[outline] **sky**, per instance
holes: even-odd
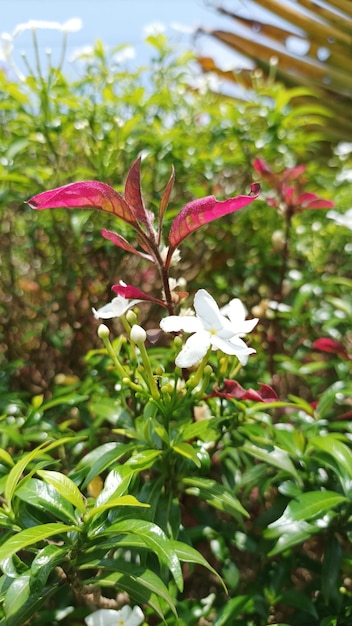
[[[240,66],[247,65],[225,46],[209,37],[202,36],[194,41],[192,34],[198,27],[221,28],[232,31],[233,25],[230,19],[220,16],[211,6],[210,0],[0,0],[0,32],[12,33],[17,24],[33,20],[42,20],[64,22],[72,18],[80,17],[84,26],[79,32],[69,33],[66,59],[70,59],[75,50],[93,44],[96,39],[102,40],[104,44],[110,48],[123,44],[130,44],[135,50],[136,63],[140,65],[144,63],[150,49],[143,43],[145,26],[158,22],[165,26],[165,32],[169,40],[182,50],[192,48],[202,55],[211,56],[225,68],[237,62]],[[61,47],[61,36],[56,31],[38,31],[39,46],[43,54],[50,48],[54,60],[59,54]],[[15,58],[23,71],[23,66],[20,53],[25,52],[30,60],[33,48],[30,32],[24,32],[16,39]],[[240,0],[236,3],[223,0],[222,5],[232,6],[237,5],[242,15],[248,15],[249,0]]]

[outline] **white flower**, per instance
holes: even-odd
[[[0,61],[10,61],[13,50],[13,37],[8,33],[5,32],[1,34],[0,39]]]
[[[334,220],[334,222],[338,225],[340,225],[345,226],[351,230],[352,230],[352,209],[348,209],[344,214],[339,213],[336,211],[332,210],[327,212],[327,217]]]
[[[144,615],[140,607],[136,606],[132,609],[126,605],[121,610],[107,609],[101,609],[94,612],[86,617],[85,620],[87,626],[140,626],[144,620]]]
[[[185,368],[196,364],[204,357],[210,347],[214,350],[219,349],[226,354],[235,355],[243,365],[247,362],[248,355],[256,352],[252,348],[248,348],[241,337],[252,330],[257,323],[259,319],[245,320],[247,311],[239,299],[233,299],[221,312],[212,296],[206,290],[200,289],[196,294],[194,300],[195,316],[170,316],[163,319],[160,323],[161,328],[166,332],[177,332],[181,330],[193,334],[187,340],[184,347],[178,355],[175,362],[178,367]]]
[[[94,308],[92,309],[95,319],[110,319],[116,317],[120,317],[125,314],[128,310],[138,304],[142,300],[135,299],[130,300],[121,296],[117,296],[109,303],[105,305],[97,310]]]

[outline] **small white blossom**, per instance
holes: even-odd
[[[144,615],[140,607],[136,606],[132,609],[126,605],[121,610],[107,609],[100,609],[92,613],[85,618],[86,626],[140,626],[144,620]]]
[[[195,295],[194,302],[195,316],[170,316],[163,319],[160,323],[161,328],[166,332],[178,332],[182,330],[191,334],[175,361],[176,365],[182,368],[190,367],[200,361],[205,355],[210,347],[214,350],[219,349],[226,354],[236,356],[242,364],[246,364],[249,355],[256,351],[248,347],[241,337],[250,332],[258,322],[257,318],[250,320],[245,319],[247,311],[239,299],[234,299],[220,311],[214,299],[206,290],[201,289]]]
[[[116,317],[120,317],[125,314],[128,310],[138,304],[141,300],[134,299],[130,300],[121,296],[117,296],[109,303],[105,305],[97,310],[94,308],[92,309],[95,319],[110,319]]]
[[[352,209],[349,209],[343,214],[333,210],[327,212],[327,217],[333,220],[337,225],[341,225],[346,227],[352,230]]]

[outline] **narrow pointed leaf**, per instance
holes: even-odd
[[[101,234],[104,238],[110,241],[115,245],[125,250],[126,251],[141,257],[150,261],[154,261],[153,257],[138,250],[123,237],[115,232],[104,229],[102,229]]]
[[[97,506],[90,510],[85,516],[85,521],[86,521],[106,510],[109,510],[115,507],[124,506],[143,507],[145,508],[150,506],[149,504],[138,501],[134,496],[130,495],[124,495],[109,500],[107,503]]]
[[[203,225],[223,216],[234,212],[246,206],[252,202],[258,197],[260,189],[259,185],[253,183],[252,188],[253,195],[243,196],[239,196],[223,201],[217,201],[214,196],[210,196],[192,201],[183,207],[172,224],[169,235],[169,241],[172,248],[176,248],[183,239]]]
[[[64,498],[68,501],[83,514],[85,511],[85,506],[83,501],[83,497],[75,483],[66,475],[56,471],[42,470],[38,470],[37,474],[45,481],[54,487],[60,494]]]
[[[145,225],[150,232],[152,228],[154,217],[153,213],[145,209],[141,190],[140,167],[141,160],[139,157],[131,167],[128,173],[125,184],[124,197],[132,212],[136,219],[144,225]]]
[[[183,587],[183,581],[182,572],[179,559],[170,541],[160,527],[148,521],[132,519],[133,520],[125,520],[112,524],[100,534],[108,535],[115,534],[130,534],[134,535],[144,543],[146,547],[154,552],[162,563],[168,567],[172,574],[179,590],[182,591]]]
[[[120,218],[124,221],[136,227],[137,225],[136,219],[127,203],[122,196],[107,184],[96,181],[84,181],[82,182],[76,182],[51,190],[43,192],[31,198],[27,203],[31,208],[39,210],[58,208],[65,208],[98,209],[114,215]]]
[[[205,500],[208,504],[237,518],[241,515],[247,518],[250,516],[236,497],[234,497],[232,493],[222,485],[213,480],[197,477],[193,477],[191,478],[184,478],[183,481],[186,487],[186,492],[196,496],[203,500]]]
[[[0,562],[12,556],[17,552],[29,546],[42,541],[52,536],[79,530],[78,526],[70,526],[60,523],[50,523],[46,524],[40,525],[26,529],[9,538],[0,548]]]

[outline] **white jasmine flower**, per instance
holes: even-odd
[[[85,620],[87,626],[140,626],[144,620],[144,615],[140,607],[136,606],[132,609],[126,605],[121,610],[107,609],[101,609],[94,612],[87,616]]]
[[[343,214],[333,210],[327,212],[327,217],[334,220],[334,221],[337,225],[341,225],[346,227],[352,230],[352,209],[349,209]]]
[[[205,355],[210,347],[214,350],[219,349],[226,354],[236,356],[242,364],[246,363],[249,355],[256,351],[248,347],[240,337],[252,330],[257,323],[259,319],[245,320],[246,310],[240,300],[234,298],[221,312],[212,296],[206,290],[201,289],[195,295],[194,302],[195,316],[170,316],[163,319],[160,323],[161,328],[166,332],[178,332],[182,330],[191,334],[175,361],[176,365],[182,368],[189,367],[199,362]]]
[[[137,299],[131,300],[125,298],[121,296],[117,296],[109,303],[105,305],[97,310],[94,308],[92,309],[95,319],[110,319],[116,317],[120,317],[126,313],[129,309],[133,307],[141,301]]]

